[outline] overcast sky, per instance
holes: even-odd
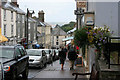
[[[20,8],[26,12],[27,8],[29,8],[29,10],[33,10],[35,11],[35,15],[38,16],[38,12],[39,10],[43,10],[45,13],[45,21],[48,22],[66,22],[75,21],[76,17],[74,14],[74,10],[76,9],[76,4],[75,0],[18,0],[18,1]]]

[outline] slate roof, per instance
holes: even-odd
[[[2,6],[3,8],[15,11],[18,13],[23,14],[27,14],[25,12],[18,7],[16,7],[13,3],[9,2],[2,2]]]
[[[54,27],[56,28],[53,28],[52,34],[55,36],[67,36],[67,33],[64,31],[58,26]]]
[[[28,21],[31,22],[38,22],[36,20],[30,17],[29,17]]]

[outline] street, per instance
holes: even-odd
[[[81,67],[76,67],[75,65],[74,70],[69,70],[69,60],[66,60],[64,67],[64,70],[61,70],[61,67],[59,63],[59,60],[56,60],[58,61],[54,61],[52,64],[48,64],[47,67],[41,68],[43,69],[35,68],[29,68],[29,71],[28,80],[45,80],[43,79],[48,80],[48,79],[51,80],[56,80],[54,79],[61,80],[61,79],[64,80],[62,79],[69,80],[67,79],[71,80],[75,80],[74,79],[75,76],[72,76],[72,73],[75,72],[79,72],[84,73],[85,72],[85,68],[80,66]],[[81,78],[86,80],[86,76],[79,76],[80,80]],[[19,77],[18,80],[23,80],[22,77]]]
[[[29,73],[28,80],[35,80],[39,79],[37,80],[42,79],[52,79],[50,80],[57,79],[72,79],[75,77],[71,75],[73,74],[71,73],[75,72],[79,72],[84,73],[85,72],[85,68],[83,67],[74,67],[74,70],[70,70],[69,67],[69,60],[67,59],[64,66],[64,70],[61,70],[61,67],[59,63],[59,60],[55,61],[51,64],[48,64],[46,68],[40,69],[29,69]],[[79,78],[84,78],[85,80],[86,76],[79,76]]]

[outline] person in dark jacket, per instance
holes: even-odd
[[[61,66],[61,70],[63,70],[64,63],[66,59],[66,50],[64,48],[63,46],[62,48],[59,52],[59,56],[58,54]]]
[[[68,57],[70,64],[70,70],[74,69],[74,63],[77,58],[77,54],[74,48],[75,47],[71,47],[68,52]]]

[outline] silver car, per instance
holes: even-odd
[[[44,50],[34,49],[28,49],[26,50],[28,55],[29,55],[29,66],[32,67],[38,67],[42,68],[42,67],[46,66],[47,62],[47,58],[46,54]]]

